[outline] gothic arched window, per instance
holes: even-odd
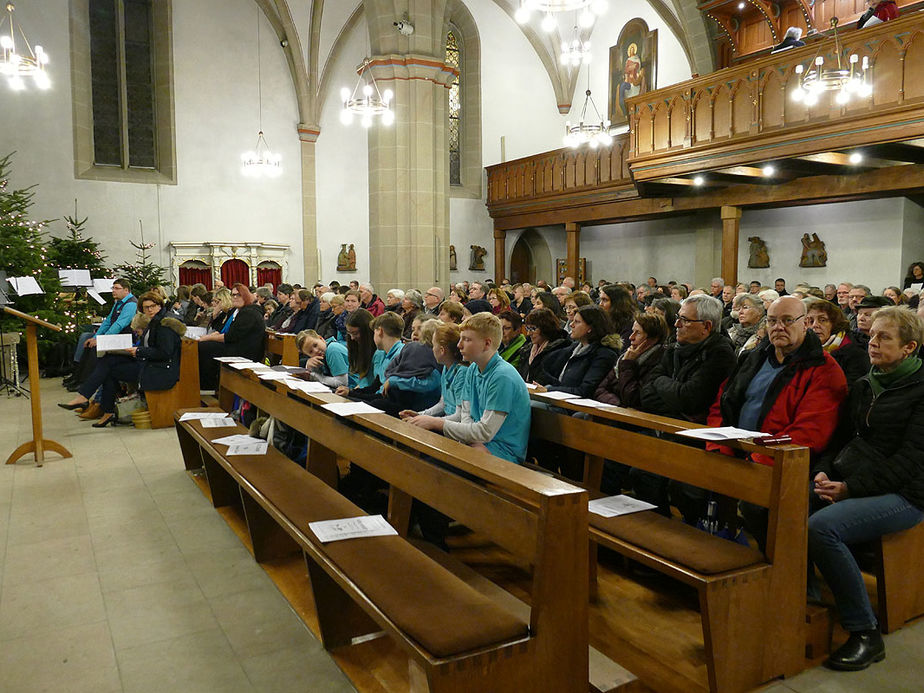
[[[450,185],[462,185],[462,83],[461,67],[463,63],[462,48],[458,36],[457,30],[451,26],[446,38],[446,64],[460,71],[450,85],[449,96],[448,125],[449,170],[449,179]]]

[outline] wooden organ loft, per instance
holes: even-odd
[[[773,47],[782,41],[788,27],[802,28],[802,40],[810,45],[831,35],[831,20],[836,17],[839,22],[839,32],[843,37],[855,30],[857,21],[867,8],[866,0],[780,0],[775,2],[766,0],[707,0],[698,3],[698,9],[713,22],[716,32],[716,63],[719,68],[730,67],[753,58],[769,54]],[[902,16],[922,8],[924,4],[921,0],[895,0]]]
[[[807,69],[818,54],[834,59],[835,39],[821,37],[805,46],[766,55],[629,99],[630,132],[615,136],[610,147],[559,149],[487,167],[487,208],[494,221],[495,277],[505,277],[505,242],[507,230],[557,225],[566,231],[568,274],[578,276],[581,226],[625,222],[720,209],[723,227],[722,274],[726,281],[737,282],[738,231],[742,208],[794,206],[893,196],[912,196],[924,193],[924,12],[906,9],[898,19],[841,35],[841,53],[869,57],[873,94],[840,106],[828,92],[812,107],[791,97],[798,84],[797,65]],[[814,9],[824,18],[826,1],[816,0]]]

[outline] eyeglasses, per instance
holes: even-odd
[[[798,321],[803,319],[806,315],[801,315],[797,317],[787,317],[781,318],[767,317],[766,322],[769,327],[774,327],[779,324],[781,324],[785,327],[790,327]]]
[[[241,293],[233,292],[231,294],[232,297],[239,297]]]
[[[535,332],[538,328],[535,326],[531,325],[527,325],[526,327],[525,325],[525,331],[529,333]]]
[[[431,292],[426,292],[426,296],[435,297],[435,298],[439,298],[440,297],[436,294]]]
[[[680,325],[684,325],[692,323],[702,323],[706,320],[690,319],[683,316],[678,316],[675,321],[675,324]]]

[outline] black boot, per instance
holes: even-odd
[[[830,655],[824,663],[827,668],[842,671],[859,671],[865,669],[872,663],[882,661],[885,657],[884,642],[878,630],[870,630],[866,631],[852,632],[847,642]]]

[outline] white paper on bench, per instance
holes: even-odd
[[[243,443],[231,445],[225,454],[229,456],[236,455],[266,455],[268,448],[268,442],[264,440],[260,440],[259,442]]]
[[[181,415],[179,421],[182,422],[192,420],[214,419],[227,417],[227,412],[188,412]]]
[[[99,335],[96,337],[97,345],[96,347],[98,355],[112,351],[124,350],[132,347],[132,334],[115,334],[113,335]]]
[[[542,396],[550,399],[559,400],[579,399],[579,395],[564,392],[556,391],[549,391],[551,392],[536,393]]]
[[[604,517],[613,517],[656,508],[657,506],[631,497],[626,495],[617,495],[593,500],[588,503],[588,511]]]
[[[538,387],[536,384],[532,383],[526,383],[526,386],[528,390],[534,390]]]
[[[197,340],[207,334],[207,327],[191,326],[187,326],[185,334],[186,337]]]
[[[728,427],[704,428],[683,430],[677,432],[678,434],[702,440],[713,441],[732,440],[759,437],[765,436],[768,434],[757,431],[751,431],[730,426]]]
[[[270,370],[258,373],[258,378],[262,380],[284,380],[291,379],[291,377],[288,373]]]
[[[244,357],[234,356],[225,356],[223,357],[214,357],[214,360],[225,363],[253,363]]]
[[[231,367],[239,370],[248,369],[259,369],[262,364],[255,363],[251,361],[243,360],[245,361],[239,361],[227,364]]]
[[[227,416],[223,417],[218,417],[202,419],[201,422],[201,426],[206,429],[211,428],[234,427],[237,423],[230,417]]]
[[[212,440],[212,444],[231,445],[258,442],[262,440],[262,439],[243,434],[236,434],[234,435],[226,436],[222,438]]]
[[[327,386],[319,382],[298,380],[292,379],[285,382],[290,387],[308,393],[328,393],[332,390]]]
[[[364,402],[340,402],[336,403],[321,404],[322,408],[330,411],[338,416],[346,417],[361,414],[383,413],[383,411],[372,406]]]
[[[372,515],[334,520],[311,522],[308,527],[322,543],[364,537],[397,535],[397,531],[389,524],[382,515]]]
[[[569,400],[569,404],[598,408],[611,405],[591,399],[587,398],[578,398]]]

